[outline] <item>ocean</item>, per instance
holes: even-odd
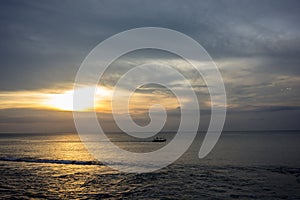
[[[162,169],[149,173],[139,174],[119,172],[94,159],[88,152],[76,133],[37,134],[4,134],[0,134],[0,199],[7,199],[136,199],[300,199],[300,131],[230,131],[222,133],[221,137],[212,152],[203,159],[197,158],[203,133],[199,133],[189,150],[176,162]],[[124,149],[137,152],[151,151],[162,147],[166,143],[154,143],[149,140],[140,141],[132,140],[120,133],[109,133],[110,139]],[[173,133],[164,133],[163,135],[168,141],[172,139]]]

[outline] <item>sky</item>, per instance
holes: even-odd
[[[300,108],[300,25],[300,2],[291,0],[281,1],[274,0],[252,1],[129,1],[59,1],[31,0],[27,1],[1,0],[0,8],[0,132],[75,132],[71,109],[72,91],[75,77],[80,65],[90,51],[100,42],[117,33],[134,28],[145,27],[162,27],[179,31],[191,37],[202,45],[210,55],[218,67],[224,80],[227,97],[227,115],[224,130],[299,130]],[[131,52],[115,61],[107,72],[99,86],[97,111],[105,130],[117,130],[110,114],[109,96],[111,95],[113,85],[123,72],[139,64],[152,61],[162,64],[169,64],[183,72],[193,84],[200,97],[201,116],[200,129],[205,129],[209,120],[210,114],[209,100],[203,80],[194,76],[193,71],[176,55],[156,50],[142,50],[138,52]],[[169,114],[165,130],[172,130],[178,126],[178,103],[171,91],[156,85],[149,85],[137,90],[132,99],[132,116],[138,124],[148,124],[147,110],[152,103],[160,103],[165,106]],[[166,79],[172,80],[172,76],[166,74]]]

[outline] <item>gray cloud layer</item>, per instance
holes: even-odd
[[[29,90],[56,87],[60,84],[67,83],[72,84],[81,62],[93,47],[108,37],[121,31],[133,28],[147,26],[157,26],[169,28],[182,32],[192,37],[203,45],[219,66],[224,79],[231,111],[262,110],[266,112],[276,112],[292,110],[299,113],[300,93],[299,89],[300,59],[300,28],[299,24],[300,16],[300,2],[295,0],[279,1],[268,0],[262,1],[111,1],[13,1],[4,1],[0,2],[0,91]],[[201,83],[198,91],[201,92]]]
[[[160,26],[177,30],[189,35],[202,44],[215,59],[221,58],[252,57],[263,60],[260,66],[263,71],[278,71],[282,73],[299,73],[300,34],[299,22],[299,1],[183,1],[149,1],[145,2],[135,1],[53,1],[49,2],[43,1],[1,1],[0,41],[1,49],[1,69],[0,84],[2,90],[11,90],[28,89],[49,86],[46,84],[52,83],[72,81],[80,63],[88,52],[99,42],[116,33],[132,28],[146,26]]]

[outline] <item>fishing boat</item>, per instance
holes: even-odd
[[[166,139],[161,137],[157,137],[153,139],[152,142],[166,142]]]

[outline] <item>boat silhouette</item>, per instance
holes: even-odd
[[[152,142],[166,142],[166,139],[161,137],[157,137],[153,139]]]

